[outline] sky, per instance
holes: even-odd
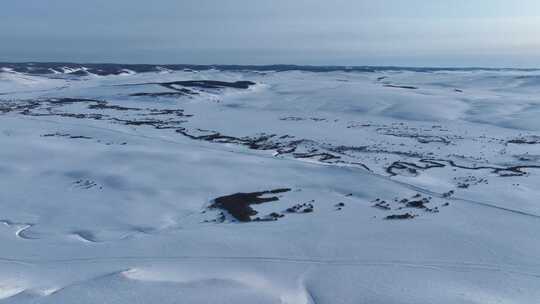
[[[139,63],[246,64],[367,65],[470,67],[540,67],[540,0],[193,0],[0,0],[0,61],[51,61]]]

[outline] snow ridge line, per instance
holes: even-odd
[[[399,266],[403,267],[461,271],[470,270],[505,272],[540,278],[540,264],[523,264],[519,265],[464,262],[424,261],[392,260],[385,261],[381,260],[343,259],[345,260],[333,259],[305,258],[291,257],[249,256],[189,256],[128,256],[106,257],[84,257],[68,259],[26,259],[0,258],[0,262],[7,263],[15,263],[34,266],[42,264],[77,263],[87,263],[121,261],[136,261],[140,262],[149,261],[202,261],[246,261],[272,263],[292,263],[327,266],[337,266],[394,267]],[[524,272],[513,269],[518,268],[538,268],[539,273]]]

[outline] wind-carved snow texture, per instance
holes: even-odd
[[[272,66],[263,67],[168,65],[0,64],[0,303],[333,303],[536,303],[540,297],[540,240],[537,235],[540,228],[540,72],[535,70],[423,69]]]

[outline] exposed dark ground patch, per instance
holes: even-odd
[[[345,203],[341,202],[334,205],[336,211],[340,211],[341,210],[346,206]]]
[[[448,206],[450,204],[446,203],[436,205],[432,202],[433,198],[418,193],[418,194],[408,198],[399,198],[397,197],[392,200],[385,200],[378,198],[373,201],[372,207],[379,209],[386,212],[389,212],[393,210],[415,209],[423,211],[426,213],[430,213],[432,214],[440,212],[440,208]],[[403,214],[397,215],[396,214],[385,217],[385,219],[411,219],[420,216],[419,214],[414,214],[414,216],[410,217]],[[413,214],[407,213],[405,213],[411,215]],[[446,198],[450,196],[446,196]]]
[[[386,220],[404,220],[413,219],[418,216],[415,215],[410,213],[406,213],[404,214],[396,214],[390,215],[385,217]]]
[[[247,89],[257,83],[249,81],[238,81],[232,82],[209,80],[190,80],[188,81],[158,82],[141,83],[133,84],[124,84],[118,86],[133,86],[154,85],[158,85],[167,89],[172,90],[167,92],[140,92],[131,94],[128,96],[139,97],[143,96],[154,97],[190,97],[201,94],[196,89],[204,91],[207,90],[221,90],[226,88],[241,89]]]
[[[455,177],[453,180],[458,188],[465,189],[470,188],[468,187],[473,186],[481,184],[488,184],[488,180],[485,178],[478,177],[471,175],[467,175],[469,176],[459,177]]]
[[[508,140],[507,143],[510,144],[522,144],[531,145],[540,144],[540,136],[524,136],[522,137],[516,138]]]
[[[385,84],[384,87],[394,88],[407,89],[412,90],[416,90],[419,88],[414,86],[399,85]]]
[[[410,199],[405,198],[399,201],[400,205],[401,204],[405,206],[398,208],[399,209],[409,208],[420,209],[430,212],[436,213],[440,211],[439,210],[437,206],[433,207],[430,207],[431,202],[432,198],[430,197],[423,197],[420,195],[416,195],[416,196]]]
[[[98,187],[101,191],[102,187],[100,186],[94,181],[86,179],[79,179],[74,182],[73,181],[73,186],[80,189],[86,190]]]
[[[288,188],[284,188],[282,189],[278,189],[266,191],[246,193],[240,193],[219,197],[213,200],[213,202],[209,207],[209,209],[220,209],[227,212],[239,222],[248,222],[252,221],[252,216],[257,215],[257,211],[253,209],[250,205],[256,205],[280,200],[276,194],[284,193],[292,190]],[[265,196],[270,195],[272,196]]]
[[[392,209],[390,204],[384,200],[377,198],[375,201],[375,205],[374,203],[373,207],[383,210],[390,210]]]
[[[304,203],[300,203],[286,209],[285,212],[290,213],[310,213],[314,212],[314,204],[313,206],[314,201],[310,201],[312,202]]]
[[[189,91],[189,93],[181,91],[177,91],[175,92],[166,92],[146,93],[143,92],[139,93],[133,93],[128,96],[137,97],[145,96],[150,97],[180,97],[196,95],[199,93]]]
[[[98,101],[94,104],[92,104],[88,105],[88,109],[95,110],[106,110],[127,111],[140,111],[143,109],[131,107],[127,107],[116,105],[112,105],[105,101]]]
[[[43,137],[64,137],[72,139],[85,139],[89,140],[94,138],[86,136],[78,135],[72,135],[68,133],[63,133],[57,132],[55,133],[51,133],[40,135]]]
[[[156,83],[162,86],[175,90],[174,85],[185,87],[195,88],[214,89],[230,88],[243,89],[247,89],[257,83],[250,81],[242,81],[228,82],[224,81],[204,80],[191,80],[189,81],[176,81],[172,82]]]
[[[261,217],[257,217],[252,220],[254,221],[262,222],[271,221],[276,221],[281,218],[285,217],[285,214],[306,214],[313,213],[315,210],[314,204],[314,200],[306,203],[299,203],[292,206],[281,212],[273,212],[265,216]],[[341,211],[341,206],[340,209]]]

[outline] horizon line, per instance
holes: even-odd
[[[273,67],[288,68],[308,68],[331,69],[341,70],[368,69],[404,69],[449,70],[512,70],[531,71],[540,70],[540,67],[523,68],[513,67],[497,67],[475,66],[438,66],[392,65],[336,65],[314,64],[291,64],[285,63],[263,64],[241,64],[221,63],[207,64],[185,63],[129,63],[107,62],[88,62],[66,61],[0,61],[0,65],[6,64],[11,65],[28,65],[33,64],[56,65],[64,64],[69,65],[115,65],[119,66],[123,65],[132,66],[156,66],[196,67],[202,67],[209,68],[213,67],[236,68],[269,68]]]

